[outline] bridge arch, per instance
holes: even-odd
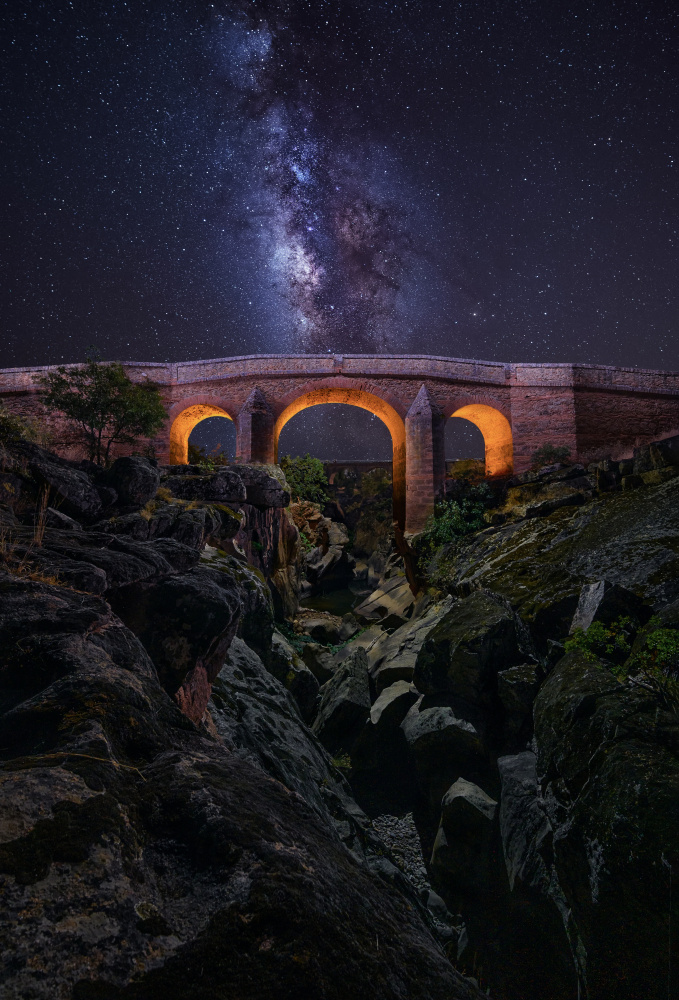
[[[384,423],[389,431],[392,440],[393,456],[392,470],[394,518],[402,528],[405,523],[405,490],[406,486],[405,467],[406,456],[404,419],[393,406],[384,399],[363,389],[340,386],[326,386],[312,389],[302,393],[287,404],[277,418],[274,427],[274,457],[278,461],[278,444],[281,431],[290,419],[298,413],[312,406],[335,403],[357,406],[370,412]]]
[[[233,416],[224,408],[223,404],[204,399],[199,401],[186,401],[173,407],[170,413],[171,424],[170,429],[170,437],[169,458],[170,464],[186,464],[188,460],[188,445],[191,432],[201,421],[211,417],[223,417],[233,421]]]
[[[513,441],[511,425],[506,416],[497,408],[484,403],[473,402],[459,407],[451,414],[451,418],[463,418],[476,425],[483,435],[485,448],[485,467],[487,476],[510,475],[513,471]]]

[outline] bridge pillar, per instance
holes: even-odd
[[[237,437],[236,460],[242,463],[261,463],[272,464],[274,460],[274,416],[260,388],[254,388],[245,402],[237,417]]]
[[[434,509],[435,496],[442,486],[445,478],[445,461],[444,416],[431,398],[426,388],[423,384],[405,419],[406,485],[406,531],[413,533],[421,530]]]

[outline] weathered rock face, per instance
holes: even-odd
[[[120,504],[142,507],[155,496],[160,483],[160,473],[157,467],[148,460],[137,456],[117,458],[106,474],[105,482],[114,489]]]
[[[275,632],[272,638],[271,648],[266,660],[269,671],[285,686],[295,700],[302,718],[309,724],[313,721],[318,706],[319,682],[303,661],[288,642],[279,632]]]
[[[70,516],[88,523],[97,518],[105,507],[116,501],[116,493],[102,495],[86,472],[80,470],[75,465],[29,442],[21,441],[12,444],[11,449],[5,449],[4,472],[13,474],[17,484],[10,483],[14,491],[7,491],[4,501],[21,493],[22,489],[29,492],[45,487],[56,500],[61,511]]]
[[[233,708],[214,707],[229,746],[192,726],[157,682],[154,666],[138,639],[114,616],[101,598],[3,574],[1,578],[0,645],[2,652],[0,738],[3,749],[0,863],[3,903],[0,920],[6,995],[49,1000],[226,996],[246,1000],[276,995],[338,1000],[359,994],[368,980],[375,998],[463,999],[481,995],[448,964],[416,906],[391,883],[345,848],[333,823],[325,820],[323,793],[313,794],[308,773],[298,792],[269,777],[257,752],[256,726],[266,727],[267,706],[245,724],[237,704],[257,681],[270,702],[269,720],[285,718],[301,742],[305,733],[281,687],[276,689],[243,645],[237,646],[218,696]],[[315,768],[333,775],[320,750],[314,751]],[[293,768],[287,767],[286,778],[294,786]]]
[[[350,751],[370,712],[370,697],[367,667],[367,658],[363,650],[359,647],[342,662],[333,676],[321,689],[321,700],[317,716],[312,728],[324,746],[331,752]]]
[[[423,615],[403,625],[390,634],[384,633],[371,647],[369,652],[370,674],[378,693],[398,680],[412,681],[417,660],[422,645],[452,605],[453,597],[447,597],[426,609]]]
[[[277,507],[263,511],[254,505],[244,504],[244,520],[234,540],[245,555],[249,563],[259,569],[265,576],[271,588],[275,611],[278,617],[292,618],[297,610],[303,571],[303,561],[298,529],[286,511]]]
[[[224,658],[238,627],[241,611],[240,588],[231,578],[216,570],[197,568],[188,573],[169,577],[150,586],[134,585],[122,589],[111,595],[111,606],[139,638],[153,661],[161,683],[167,692],[176,695],[178,703],[187,716],[197,722],[202,718],[210,695],[211,684],[222,666]]]
[[[571,912],[571,933],[576,936],[588,996],[594,1000],[610,997],[613,977],[616,998],[667,996],[667,977],[657,971],[677,962],[676,941],[668,953],[669,880],[678,863],[676,831],[679,820],[679,719],[663,710],[656,697],[641,689],[623,685],[596,659],[572,652],[561,660],[540,690],[535,705],[535,731],[538,754],[537,767],[545,810],[551,828],[549,841],[560,888]],[[674,897],[671,916],[673,923],[679,915],[679,905]]]
[[[492,595],[477,592],[451,606],[428,635],[418,653],[413,679],[417,689],[426,694],[449,692],[471,704],[489,703],[495,692],[497,671],[516,663],[520,653],[514,616],[501,601]]]
[[[199,501],[211,503],[221,503],[234,507],[239,507],[246,501],[246,489],[243,481],[236,471],[226,468],[212,474],[196,475],[164,475],[162,481],[164,487],[170,490],[174,497],[191,501]]]
[[[607,494],[583,507],[559,510],[546,518],[523,521],[482,532],[453,558],[443,576],[451,588],[460,594],[483,586],[507,599],[530,627],[539,649],[545,652],[547,639],[562,639],[568,634],[583,584],[604,580],[633,592],[652,605],[660,605],[679,596],[679,556],[676,551],[679,534],[679,477],[662,484],[628,492]]]

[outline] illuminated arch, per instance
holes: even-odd
[[[285,407],[276,420],[274,431],[274,446],[275,460],[278,461],[278,444],[281,431],[290,419],[298,413],[312,406],[335,403],[357,406],[370,412],[385,424],[391,435],[393,450],[393,460],[392,469],[394,518],[402,528],[405,522],[405,425],[404,420],[394,407],[383,399],[374,394],[362,389],[335,386],[318,388],[306,392],[296,398]]]
[[[475,424],[484,436],[486,476],[493,476],[510,475],[513,470],[513,443],[511,426],[507,418],[497,409],[485,404],[474,403],[458,408],[451,416],[465,419]]]
[[[217,416],[233,420],[230,414],[220,406],[210,403],[197,403],[184,408],[172,421],[170,432],[170,464],[186,464],[188,460],[188,445],[190,434],[197,424],[208,418]]]

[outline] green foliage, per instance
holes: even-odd
[[[363,474],[361,477],[359,490],[362,495],[367,497],[377,495],[386,489],[390,489],[392,485],[392,480],[387,470],[377,468]]]
[[[218,447],[208,453],[204,447],[189,443],[188,448],[188,463],[192,465],[198,465],[203,471],[211,473],[229,464],[227,455],[220,451]]]
[[[291,624],[286,619],[276,623],[276,628],[284,637],[297,654],[301,655],[304,644],[310,641],[310,636],[296,633]]]
[[[352,764],[350,756],[344,752],[336,756],[331,758],[333,765],[342,772],[347,772],[351,770]]]
[[[486,482],[469,487],[466,495],[456,500],[445,500],[438,503],[433,516],[428,519],[420,544],[424,554],[429,554],[442,545],[487,527],[483,516],[492,499],[492,492]]]
[[[628,617],[621,617],[608,627],[596,621],[586,630],[578,629],[565,642],[566,652],[576,649],[584,651],[587,656],[598,656],[611,660],[613,673],[621,680],[626,680],[655,694],[669,710],[679,715],[679,631],[675,629],[661,628],[659,618],[651,618],[647,627],[652,629],[643,636],[643,648],[630,656],[630,642],[636,623]]]
[[[290,489],[292,500],[303,500],[323,504],[330,499],[327,491],[328,481],[322,462],[316,458],[312,458],[307,452],[306,456],[297,456],[293,458],[289,455],[283,456],[280,465]]]
[[[545,443],[532,454],[532,461],[531,468],[535,471],[544,466],[559,463],[567,463],[570,457],[570,449],[566,446],[555,446],[549,443]]]
[[[72,368],[60,366],[38,380],[44,392],[43,401],[48,408],[60,412],[80,426],[86,441],[90,460],[103,465],[109,465],[111,446],[116,443],[132,444],[141,437],[152,435],[158,431],[167,417],[158,388],[153,382],[135,383],[127,376],[122,365],[116,362],[105,363],[89,358],[85,364]]]
[[[0,402],[0,443],[5,444],[21,440],[27,440],[45,446],[49,443],[49,430],[35,419],[14,414],[6,408],[4,404]]]
[[[631,645],[631,637],[637,625],[632,619],[626,616],[622,616],[608,626],[599,621],[595,621],[585,630],[578,628],[566,639],[564,645],[566,652],[578,649],[588,653],[618,662],[622,662],[629,656]]]

